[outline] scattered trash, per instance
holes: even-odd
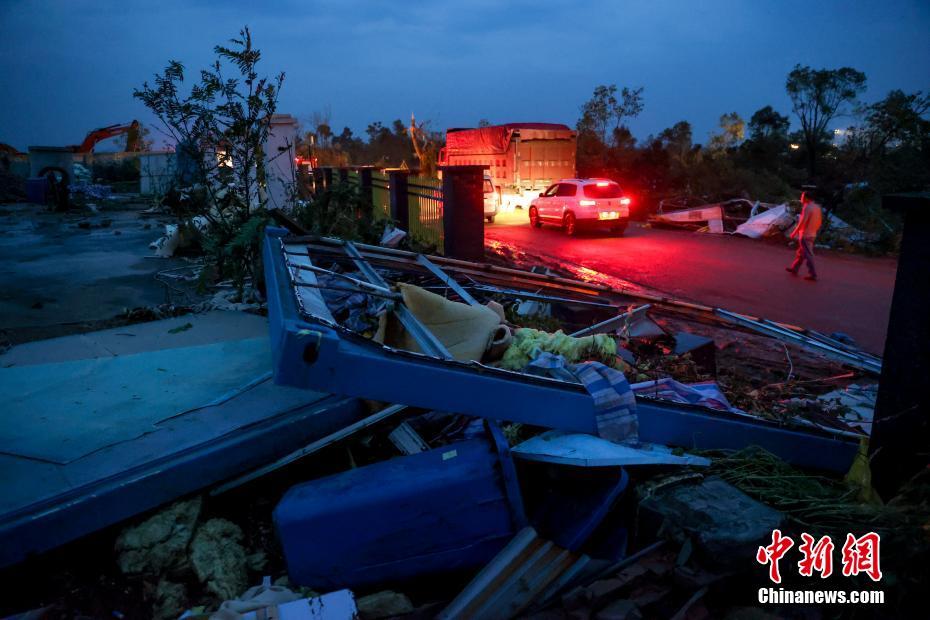
[[[178,250],[186,248],[197,240],[201,234],[209,228],[210,222],[205,216],[196,216],[190,220],[177,224],[165,224],[165,235],[149,245],[150,249],[155,250],[155,256],[164,258],[174,256]]]
[[[68,189],[72,198],[82,195],[85,199],[102,200],[106,200],[110,198],[112,193],[112,189],[106,185],[79,182],[69,185]]]
[[[773,206],[769,205],[766,209],[760,209],[761,203],[756,203],[747,221],[737,226],[734,233],[754,239],[775,235],[787,230],[794,222],[795,216],[788,211],[787,205],[783,204]]]
[[[286,588],[266,583],[249,589],[238,598],[225,601],[215,613],[191,610],[180,616],[180,620],[358,620],[359,613],[353,592],[346,590],[341,590],[309,598],[303,598]]]
[[[818,396],[818,400],[825,403],[829,406],[837,406],[842,408],[841,419],[850,426],[858,428],[867,433],[871,433],[871,428],[878,391],[878,384],[861,386],[857,384],[852,384],[842,389],[832,391]]]
[[[389,434],[388,438],[402,454],[407,455],[416,454],[427,451],[429,447],[426,443],[407,422],[402,422],[396,429]]]
[[[791,226],[795,219],[794,215],[789,212],[786,204],[765,203],[739,198],[716,203],[700,204],[693,198],[684,197],[660,201],[657,212],[649,217],[650,225],[675,227],[714,233],[732,233],[754,238],[758,238],[778,234]]]
[[[406,232],[396,227],[386,227],[380,241],[380,245],[391,248],[396,248],[406,235]]]
[[[216,612],[211,614],[211,618],[218,620],[236,620],[246,617],[249,612],[253,612],[300,600],[302,596],[285,587],[271,584],[270,579],[266,577],[261,585],[252,587],[248,589],[238,597],[224,601]]]
[[[590,435],[557,431],[549,431],[530,439],[514,447],[512,451],[514,457],[518,459],[584,467],[638,466],[663,465],[706,466],[710,464],[709,459],[698,456],[675,453],[671,448],[654,444],[638,443],[627,445],[610,441]]]
[[[481,360],[493,341],[501,320],[500,316],[490,308],[483,306],[473,306],[445,299],[441,296],[410,284],[400,283],[399,288],[405,305],[426,330],[430,331],[455,359],[462,361]],[[416,337],[403,327],[399,320],[392,315],[384,314],[379,332],[375,339],[393,347],[414,351],[422,351]]]

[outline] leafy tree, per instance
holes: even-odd
[[[794,112],[800,122],[806,148],[808,173],[812,176],[816,173],[817,158],[820,153],[821,138],[831,120],[843,112],[845,107],[854,102],[859,94],[865,90],[866,82],[865,74],[849,67],[813,70],[808,66],[797,65],[788,75],[786,82],[786,90],[792,102]]]
[[[714,152],[716,156],[726,153],[727,150],[735,147],[744,139],[745,133],[745,122],[735,111],[721,116],[719,120],[720,133],[712,135],[708,147]]]
[[[930,135],[930,122],[925,118],[930,108],[930,94],[925,95],[918,91],[909,95],[900,90],[893,90],[884,99],[865,108],[865,125],[864,132],[868,140],[869,150],[872,154],[883,151],[892,142],[918,145]]]
[[[183,156],[192,168],[188,172],[198,189],[190,195],[206,195],[206,201],[189,207],[191,212],[207,218],[212,224],[205,247],[209,248],[221,276],[233,278],[241,292],[246,278],[251,275],[255,283],[261,278],[258,266],[260,234],[265,221],[266,196],[263,187],[266,181],[265,144],[284,78],[283,72],[272,78],[259,76],[258,69],[261,53],[254,47],[249,29],[245,26],[230,47],[218,45],[213,48],[217,58],[211,66],[199,73],[200,81],[192,86],[187,94],[182,93],[186,71],[180,62],[172,60],[161,74],[155,75],[153,87],[147,82],[133,92],[161,121],[178,146],[179,159]]]
[[[582,116],[577,125],[579,132],[589,133],[599,138],[603,144],[607,144],[608,136],[613,134],[621,127],[624,119],[637,117],[644,107],[642,99],[643,87],[632,90],[625,86],[620,93],[620,99],[617,98],[617,85],[600,85],[595,88],[591,99],[581,107]]]
[[[770,104],[754,112],[749,122],[750,139],[757,142],[768,140],[777,140],[786,141],[788,129],[790,124],[789,118],[779,113],[773,109]]]
[[[786,154],[789,149],[788,130],[790,123],[788,117],[777,112],[768,104],[754,113],[748,122],[749,136],[742,144],[738,156],[741,161],[750,167],[775,173],[782,174],[786,163]]]

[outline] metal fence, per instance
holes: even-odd
[[[390,180],[389,175],[380,171],[372,171],[371,178],[371,188],[374,218],[379,219],[390,219],[391,215],[390,204]]]
[[[412,238],[428,245],[434,245],[442,253],[444,249],[443,220],[443,197],[442,182],[438,179],[430,177],[410,176],[407,181],[408,189],[407,193],[410,234]]]
[[[407,220],[396,222],[400,228],[406,229],[411,238],[423,245],[434,247],[440,253],[444,252],[443,199],[442,183],[438,178],[410,175],[406,172],[395,171],[387,172],[375,169],[317,168],[311,178],[313,190],[318,191],[344,183],[358,188],[364,194],[370,191],[374,217],[379,220],[396,218]],[[407,194],[392,197],[392,176],[401,174],[399,187],[403,187],[402,180],[406,180]],[[407,203],[391,206],[394,199]],[[406,206],[406,218],[402,214]]]

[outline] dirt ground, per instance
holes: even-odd
[[[89,331],[110,326],[109,320],[134,308],[170,303],[181,304],[194,301],[191,295],[181,294],[154,279],[157,272],[188,265],[182,258],[153,258],[148,245],[164,233],[164,225],[172,220],[165,216],[151,216],[140,213],[150,205],[137,201],[127,200],[102,208],[97,214],[84,209],[59,214],[40,206],[25,203],[0,205],[0,228],[5,232],[0,238],[0,334],[11,344]]]

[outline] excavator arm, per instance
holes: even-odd
[[[138,142],[141,128],[140,124],[137,120],[133,120],[130,124],[117,124],[93,130],[87,134],[83,142],[77,147],[76,151],[80,153],[87,153],[91,152],[96,144],[101,141],[124,133],[134,132],[136,137],[130,136],[130,142]],[[127,144],[127,151],[133,151],[138,150],[137,145],[131,144]]]

